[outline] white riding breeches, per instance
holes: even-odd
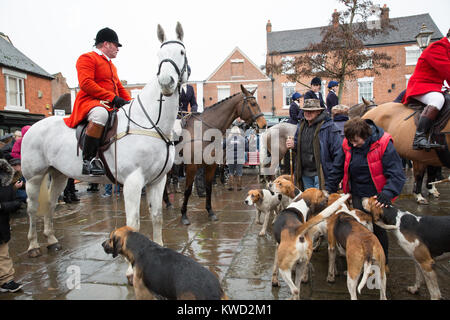
[[[91,109],[88,114],[88,121],[91,121],[102,126],[105,126],[108,119],[108,111],[103,107],[98,106]]]
[[[428,93],[421,95],[413,96],[413,98],[425,104],[426,105],[430,105],[434,106],[439,110],[441,110],[444,104],[445,100],[444,96],[442,93],[438,92],[428,92]]]

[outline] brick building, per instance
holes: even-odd
[[[206,107],[215,103],[240,91],[240,84],[244,85],[248,90],[252,90],[256,89],[255,95],[262,112],[268,113],[272,113],[272,83],[270,78],[259,69],[237,46],[229,55],[204,82],[203,87],[203,96],[205,108]],[[197,97],[199,101],[199,94]]]
[[[31,124],[43,118],[52,114],[52,83],[53,76],[51,75],[17,49],[7,35],[0,33],[0,133],[9,132],[28,124]]]
[[[356,79],[346,81],[341,103],[350,106],[360,102],[362,97],[373,100],[378,104],[393,101],[400,92],[405,89],[408,81],[413,72],[421,52],[416,43],[415,37],[419,32],[420,28],[424,23],[433,33],[431,41],[433,42],[442,38],[443,36],[428,13],[419,15],[409,16],[390,19],[390,23],[398,29],[392,30],[386,35],[380,35],[366,39],[364,43],[366,48],[375,52],[384,52],[391,56],[396,67],[389,69],[379,69],[380,74],[376,76],[370,68],[361,69]],[[280,62],[285,59],[289,59],[305,53],[308,45],[312,43],[317,43],[322,40],[321,31],[327,26],[313,28],[273,32],[270,19],[266,25],[267,39],[267,63]],[[291,94],[296,91],[303,93],[310,89],[299,83],[292,83],[288,81],[285,74],[274,75],[275,80],[274,87],[274,102],[277,115],[288,115]],[[377,22],[383,23],[383,19],[389,19],[389,8],[385,6],[381,10],[379,20],[370,21],[376,28]],[[328,81],[337,79],[326,79],[322,78],[322,93],[325,98],[328,93],[326,86]],[[302,83],[309,84],[312,77],[301,78]]]

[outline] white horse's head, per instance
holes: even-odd
[[[185,48],[183,42],[182,43],[184,34],[181,24],[177,22],[176,30],[177,40],[167,40],[164,31],[160,25],[158,24],[157,32],[158,38],[162,44],[158,53],[159,63],[159,67],[157,76],[161,91],[164,96],[171,96],[179,85],[187,81],[188,75],[188,65]]]

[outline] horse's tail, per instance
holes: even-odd
[[[43,178],[40,186],[38,202],[37,216],[43,216],[47,213],[49,212],[50,206],[50,197],[49,195],[50,191],[48,185],[49,175],[50,174],[46,173]]]

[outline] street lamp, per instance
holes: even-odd
[[[427,28],[425,24],[422,24],[422,28],[421,26],[420,31],[415,37],[418,45],[422,51],[429,45],[431,40],[431,36],[433,33],[433,31],[432,31]]]

